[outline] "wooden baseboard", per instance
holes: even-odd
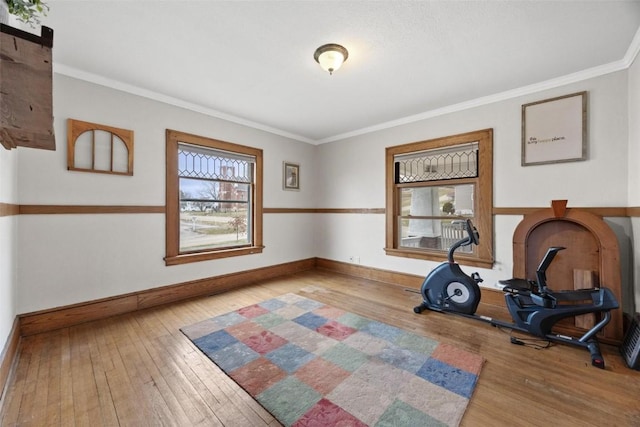
[[[311,258],[298,261],[171,285],[138,292],[20,315],[16,319],[20,327],[15,326],[7,345],[8,350],[3,354],[0,369],[0,386],[4,380],[5,368],[7,356],[10,362],[14,358],[20,336],[27,336],[71,326],[82,323],[200,296],[216,294],[263,280],[296,273],[316,268],[363,279],[376,281],[419,291],[425,277],[416,275],[381,269],[320,258]],[[502,291],[481,287],[481,303],[507,310]]]
[[[19,319],[16,317],[9,335],[5,344],[4,348],[0,354],[0,407],[2,407],[2,403],[4,399],[5,392],[5,388],[12,370],[15,360],[17,360],[20,339],[19,326]]]
[[[391,284],[418,291],[420,290],[427,272],[422,276],[381,269],[325,259],[318,258],[316,264],[316,268],[322,269],[345,275]],[[481,299],[483,303],[506,308],[503,292],[497,290],[481,287]]]
[[[96,300],[19,315],[19,335],[26,336],[58,329],[108,317],[200,296],[216,294],[262,280],[278,277],[316,268],[327,270],[337,273],[395,285],[418,291],[425,277],[319,258],[313,258],[298,261],[202,279]],[[491,294],[502,295],[489,289],[487,297],[483,288],[483,298],[498,301]]]
[[[26,336],[58,329],[108,317],[200,296],[216,294],[262,280],[268,279],[295,273],[315,268],[316,262],[315,258],[303,260],[261,268],[171,285],[67,306],[19,315],[20,335]]]
[[[410,289],[419,290],[424,278],[421,276],[381,269],[343,262],[320,258],[318,258],[316,264],[316,268],[350,276],[396,285]]]

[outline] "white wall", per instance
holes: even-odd
[[[634,165],[628,168],[629,134],[635,132],[629,125],[628,91],[632,84],[625,70],[555,89],[449,114],[316,147],[57,74],[54,78],[54,110],[58,151],[24,150],[19,154],[19,204],[163,205],[165,176],[165,128],[170,128],[263,148],[265,157],[264,207],[384,208],[384,147],[486,128],[494,128],[494,207],[548,206],[552,199],[569,199],[569,206],[626,206],[634,190],[627,185]],[[17,303],[14,312],[22,313],[316,256],[346,262],[352,256],[359,257],[362,265],[425,276],[435,265],[431,262],[388,256],[384,253],[384,214],[264,214],[265,252],[257,255],[168,267],[164,266],[164,214],[110,215],[21,215],[18,228],[17,275]],[[589,154],[586,162],[520,167],[520,112],[521,104],[584,90],[589,92]],[[66,171],[66,118],[72,118],[135,130],[134,177],[127,177]],[[521,216],[495,216],[495,268],[480,270],[488,287],[512,274],[511,236]],[[281,189],[283,160],[301,163],[301,192],[286,192]],[[610,219],[622,239],[631,240],[631,220]],[[635,265],[629,253],[624,253],[623,265]]]
[[[320,146],[317,161],[325,166],[318,171],[323,185],[317,205],[329,208],[381,208],[385,206],[385,147],[488,128],[494,128],[494,207],[548,207],[552,199],[568,199],[568,206],[627,206],[628,190],[627,77],[625,70],[562,87],[437,117]],[[524,167],[520,166],[521,152],[521,104],[585,90],[588,91],[589,150],[588,161]],[[426,275],[436,264],[432,262],[385,255],[384,215],[346,215],[325,215],[319,219],[327,235],[320,241],[317,256],[347,262],[350,256],[359,256],[362,265],[421,275]],[[512,277],[512,235],[522,216],[496,215],[494,225],[494,248],[496,264],[492,270],[478,269],[488,286],[493,286],[498,280]],[[609,221],[621,230],[622,240],[630,237],[624,233],[630,220],[621,218]],[[628,252],[622,257],[631,257]]]
[[[628,71],[629,133],[629,153],[628,157],[629,165],[629,190],[628,194],[629,202],[629,206],[636,207],[640,206],[640,60],[636,55],[636,59]],[[640,311],[640,218],[632,217],[633,234],[634,260],[633,267],[635,287],[635,303],[636,311]]]
[[[165,202],[165,129],[169,128],[264,149],[264,207],[312,207],[316,190],[314,146],[302,143],[133,95],[60,75],[54,74],[54,121],[57,151],[25,150],[19,154],[19,204],[79,205],[132,205],[163,206]],[[77,215],[21,215],[19,220],[17,311],[23,313],[203,278],[308,258],[315,256],[313,214],[304,215],[264,214],[264,253],[254,255],[166,267],[163,260],[165,244],[165,214],[131,214]],[[134,173],[133,177],[66,171],[66,122],[70,118],[134,130]],[[301,164],[301,192],[282,191],[282,163],[286,160]]]
[[[11,331],[14,319],[17,313],[16,300],[17,279],[16,274],[17,262],[16,258],[17,248],[17,238],[18,216],[0,217],[0,354]],[[17,204],[17,167],[18,149],[9,151],[0,146],[0,203]]]

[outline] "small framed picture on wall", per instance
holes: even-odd
[[[300,191],[300,166],[301,165],[285,161],[283,164],[283,189],[285,190]]]

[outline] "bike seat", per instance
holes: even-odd
[[[513,293],[521,293],[528,294],[534,290],[536,286],[536,282],[530,280],[518,278],[512,278],[505,280],[500,280],[498,284],[503,285],[503,291]]]

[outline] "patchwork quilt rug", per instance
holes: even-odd
[[[413,334],[398,328],[326,305],[295,294],[287,294],[182,328],[182,332],[205,354],[285,426],[421,426],[458,425],[471,397],[483,363],[481,356]]]

